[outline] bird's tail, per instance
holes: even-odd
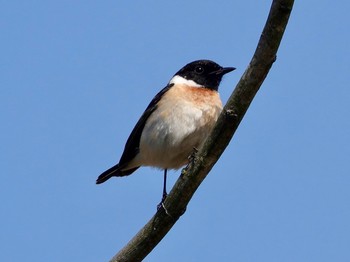
[[[100,184],[103,183],[109,179],[114,176],[118,177],[130,175],[132,173],[137,169],[140,167],[138,167],[126,170],[122,170],[122,169],[119,164],[117,164],[104,172],[97,178],[96,183],[96,184]]]
[[[119,164],[116,165],[110,168],[104,172],[97,178],[96,183],[96,184],[100,184],[106,181],[112,177],[114,176],[118,176],[118,172],[119,173],[121,172]]]

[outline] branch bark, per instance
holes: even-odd
[[[143,228],[131,239],[129,243],[112,258],[110,262],[131,261],[140,261],[147,256],[162,239],[185,211],[188,204],[194,193],[205,178],[226,148],[239,125],[255,95],[263,82],[276,58],[276,54],[288,21],[293,6],[294,0],[274,0],[272,4],[268,18],[262,33],[256,50],[247,68],[225,106],[211,134],[206,141],[204,145],[196,155],[194,161],[187,168],[183,169],[181,174],[165,201],[164,208],[160,208],[157,212]]]

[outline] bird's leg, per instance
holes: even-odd
[[[167,194],[166,186],[167,180],[167,169],[164,169],[164,176],[163,187],[163,191],[162,198],[161,202],[164,202],[165,198],[166,200]]]
[[[159,208],[163,207],[163,204],[167,196],[166,184],[167,180],[167,169],[164,169],[164,175],[163,186],[163,190],[161,202],[157,205],[157,209],[161,209]]]
[[[193,147],[193,150],[190,156],[189,157],[189,161],[193,163],[195,162],[196,158],[196,154],[198,153],[198,149],[195,147]]]
[[[196,154],[198,153],[198,149],[195,147],[193,147],[193,151],[191,153],[188,157],[189,162],[188,163],[185,168],[187,170],[189,168],[190,164],[193,164],[196,160]]]
[[[164,169],[164,176],[163,191],[162,198],[161,202],[157,205],[157,211],[158,211],[162,208],[164,209],[165,213],[169,216],[173,218],[173,217],[168,211],[164,204],[165,199],[166,199],[168,194],[167,193],[166,187],[167,175],[167,169]]]

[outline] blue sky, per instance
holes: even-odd
[[[226,76],[220,87],[221,100],[226,101],[246,67],[254,51],[270,7],[270,1],[179,1],[175,2],[143,1],[4,1],[0,11],[1,43],[0,97],[1,143],[0,152],[1,178],[0,261],[108,261],[153,215],[161,196],[162,171],[143,167],[130,177],[113,179],[99,186],[95,185],[95,177],[118,161],[129,133],[151,99],[184,64],[197,59],[211,59],[224,66],[235,66],[237,70]],[[226,151],[192,199],[185,214],[145,261],[350,261],[350,141],[349,36],[348,31],[350,2],[343,0],[334,2],[309,0],[296,2],[277,60]],[[169,189],[180,173],[170,172]]]

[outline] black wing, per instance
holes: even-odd
[[[174,84],[169,84],[161,90],[153,99],[148,106],[135,126],[130,135],[126,143],[123,154],[122,155],[119,162],[119,165],[121,168],[126,165],[138,154],[141,135],[147,120],[152,113],[157,107],[157,103],[159,102],[161,98]]]
[[[113,176],[125,176],[129,175],[140,167],[136,167],[126,170],[121,170],[139,153],[139,148],[140,140],[142,132],[147,120],[152,113],[157,107],[157,103],[159,102],[161,98],[174,84],[169,84],[164,88],[155,96],[146,109],[132,131],[127,141],[125,146],[124,151],[120,159],[119,163],[104,172],[97,178],[96,183],[100,184],[106,181]]]

